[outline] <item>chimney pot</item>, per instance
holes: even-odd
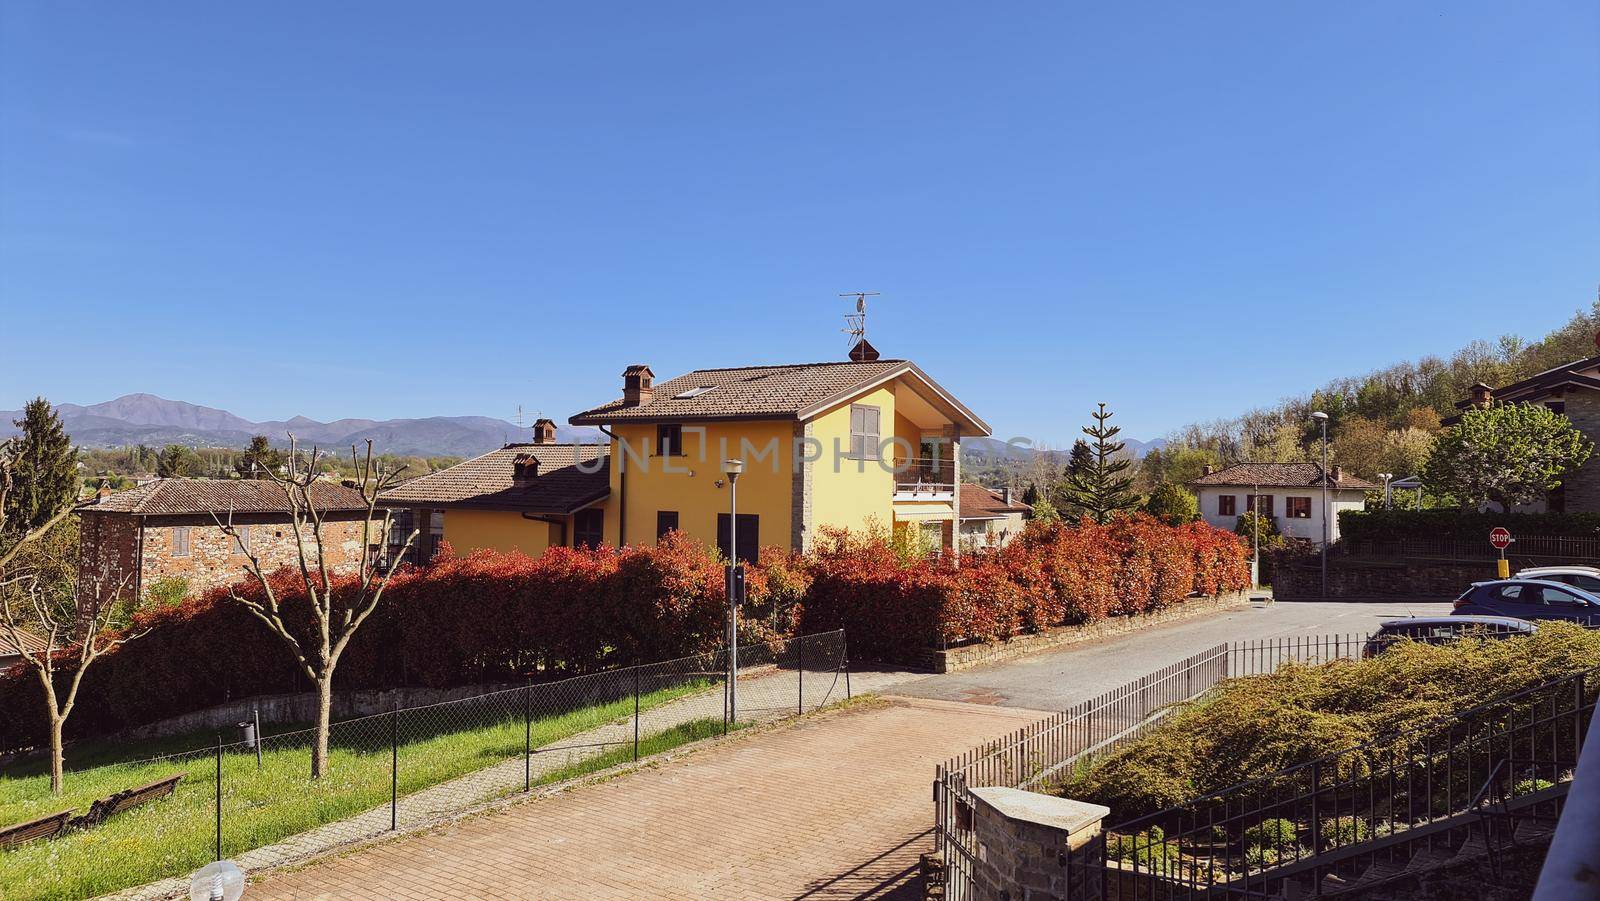
[[[1332,482],[1337,483],[1341,480],[1342,469],[1339,464],[1332,465],[1330,473]]]
[[[531,484],[538,475],[539,465],[539,459],[531,454],[524,453],[517,455],[514,459],[513,486],[518,487],[525,487]]]
[[[1493,388],[1482,382],[1478,382],[1471,386],[1470,391],[1472,405],[1480,407],[1487,407],[1491,405],[1493,401]]]
[[[1009,506],[1013,504],[1013,490],[1009,485],[1001,489],[1002,500],[1005,505]]]
[[[545,445],[556,443],[556,426],[552,419],[542,418],[536,421],[532,427],[534,444]]]
[[[113,493],[108,484],[102,482],[99,486],[96,493],[97,501],[102,500],[108,497]]]
[[[649,402],[653,397],[653,373],[646,364],[633,364],[623,372],[624,383],[623,400],[625,406],[638,406]]]
[[[1214,470],[1213,464],[1205,463],[1203,465],[1202,476],[1208,476],[1212,474]]]
[[[851,349],[848,355],[849,359],[856,362],[870,362],[878,360],[880,356],[879,351],[863,337]]]

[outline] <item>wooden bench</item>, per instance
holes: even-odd
[[[0,829],[0,849],[6,849],[32,841],[54,838],[65,829],[73,813],[70,809],[27,822]]]
[[[111,816],[140,805],[172,794],[178,782],[188,774],[181,773],[142,786],[117,792],[105,798],[95,801],[85,814],[70,821],[70,827],[76,829],[92,828],[102,823]]]

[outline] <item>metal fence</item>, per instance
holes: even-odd
[[[137,828],[159,845],[159,853],[146,860],[84,858],[83,867],[105,867],[105,872],[75,873],[87,895],[185,874],[214,859],[233,858],[248,870],[293,861],[340,845],[431,822],[490,801],[633,760],[703,738],[804,713],[850,697],[845,633],[837,631],[740,647],[737,722],[730,721],[726,651],[538,683],[449,702],[407,708],[336,722],[330,730],[328,770],[320,780],[309,778],[315,730],[301,729],[225,743],[220,735],[213,746],[67,773],[69,787],[82,778],[118,791],[182,774],[172,797],[113,818],[96,830]],[[39,878],[55,881],[62,873],[39,872]],[[72,833],[49,844],[71,844]]]

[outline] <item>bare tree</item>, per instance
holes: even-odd
[[[41,582],[36,572],[24,567],[12,568],[24,549],[58,526],[72,511],[70,495],[46,522],[17,536],[13,542],[7,526],[6,499],[16,487],[14,443],[0,441],[0,538],[11,542],[0,555],[0,630],[20,654],[22,660],[36,675],[42,687],[50,723],[51,793],[60,795],[63,785],[63,728],[76,702],[83,677],[93,662],[108,651],[143,633],[108,632],[121,592],[77,592]],[[58,677],[65,679],[65,686],[58,686]]]
[[[0,582],[0,625],[9,641],[20,651],[23,662],[36,674],[44,693],[50,725],[51,768],[50,783],[52,795],[60,795],[63,788],[64,754],[63,728],[75,705],[84,676],[93,662],[114,648],[148,632],[111,629],[120,590],[106,595],[96,592],[62,598],[31,573],[23,573]]]
[[[389,581],[419,532],[414,529],[386,565],[368,551],[386,541],[392,522],[388,509],[379,518],[379,496],[399,482],[401,470],[382,472],[374,459],[371,440],[367,441],[364,456],[352,445],[351,454],[355,487],[360,491],[365,507],[356,580],[336,587],[330,575],[324,540],[324,513],[316,499],[319,454],[314,446],[308,458],[302,459],[292,434],[284,472],[266,471],[265,478],[281,489],[288,508],[297,557],[299,589],[309,609],[309,623],[297,617],[299,596],[288,614],[283,607],[284,600],[253,547],[241,540],[230,508],[225,518],[212,514],[219,527],[236,542],[247,558],[246,568],[260,589],[260,597],[247,596],[232,585],[228,594],[269,627],[283,641],[318,691],[318,710],[312,761],[312,778],[319,778],[327,772],[333,677],[340,657],[354,634],[380,604]]]

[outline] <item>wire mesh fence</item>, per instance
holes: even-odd
[[[89,790],[109,795],[179,776],[169,790],[96,823],[64,831],[60,837],[0,851],[0,882],[19,897],[65,893],[91,895],[185,874],[214,859],[234,858],[247,870],[296,860],[338,846],[429,823],[491,801],[649,756],[697,740],[819,709],[850,696],[844,632],[836,631],[740,647],[737,678],[730,681],[725,651],[547,681],[443,703],[411,707],[332,723],[324,773],[313,780],[314,728],[259,735],[176,753],[69,772],[75,795]],[[121,834],[136,838],[135,854],[112,860],[92,852],[94,846]]]

